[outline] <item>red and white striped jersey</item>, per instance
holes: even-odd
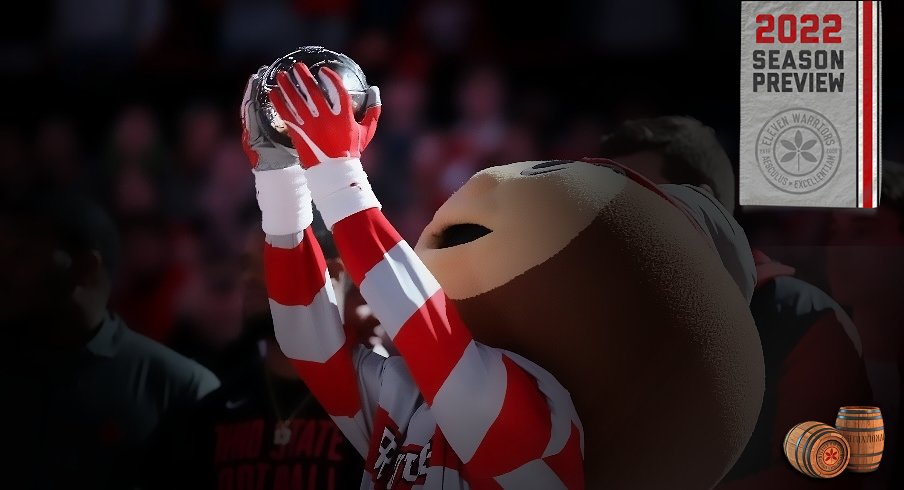
[[[433,276],[376,207],[344,217],[333,226],[334,239],[348,273],[399,350],[402,356],[385,358],[357,344],[344,332],[324,258],[310,227],[294,235],[268,235],[265,250],[266,279],[277,338],[282,349],[329,414],[366,460],[361,488],[503,488],[530,489],[583,488],[583,430],[568,391],[544,369],[514,353],[476,343]]]

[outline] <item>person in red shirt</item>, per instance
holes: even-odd
[[[766,388],[758,422],[744,452],[718,488],[803,488],[807,486],[851,488],[859,482],[845,475],[829,482],[811,479],[797,472],[787,462],[782,451],[782,442],[786,433],[793,425],[806,420],[819,420],[831,424],[839,407],[843,405],[870,403],[873,398],[862,355],[861,339],[857,329],[842,307],[823,290],[795,276],[795,268],[773,261],[759,250],[754,250],[756,274],[750,307],[759,332],[766,368]],[[640,172],[657,184],[691,184],[711,194],[730,215],[735,209],[735,179],[732,164],[712,129],[689,117],[667,116],[626,121],[602,138],[601,150],[619,163]],[[827,360],[831,360],[831,377],[822,372]]]
[[[901,468],[901,362],[904,351],[900,348],[904,342],[904,325],[900,308],[900,300],[904,291],[900,275],[904,267],[904,164],[885,160],[882,165],[881,202],[878,209],[860,210],[832,210],[829,245],[825,255],[828,281],[834,295],[850,311],[860,330],[863,341],[863,353],[877,405],[882,411],[885,434],[885,442],[881,464],[871,479],[877,479],[886,485],[896,467]]]

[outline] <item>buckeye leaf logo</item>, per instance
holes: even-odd
[[[781,158],[781,163],[786,163],[797,158],[797,171],[801,172],[801,158],[809,162],[816,162],[817,158],[810,151],[819,140],[815,139],[804,141],[801,131],[797,130],[795,134],[793,142],[788,140],[780,140],[780,142],[787,151]]]

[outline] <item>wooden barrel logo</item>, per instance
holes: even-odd
[[[786,435],[783,446],[786,457],[792,466],[802,473],[814,478],[832,478],[844,471],[850,461],[850,447],[848,441],[835,429],[828,425],[814,421],[807,421],[793,426]]]
[[[835,424],[836,428],[849,443],[851,449],[850,462],[847,470],[854,472],[863,473],[875,471],[879,466],[884,448],[884,426],[881,412],[878,407],[861,406],[846,406],[839,409]]]

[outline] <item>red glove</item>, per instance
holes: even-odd
[[[308,168],[329,159],[344,158],[358,158],[373,137],[381,110],[378,86],[368,88],[368,106],[360,123],[355,120],[351,97],[344,86],[340,76],[334,71],[326,67],[320,69],[318,74],[327,96],[323,93],[306,65],[299,62],[294,65],[290,74],[284,71],[277,74],[277,87],[269,92],[269,97],[276,111],[288,126],[293,143],[303,167]],[[293,84],[292,77],[298,82]]]

